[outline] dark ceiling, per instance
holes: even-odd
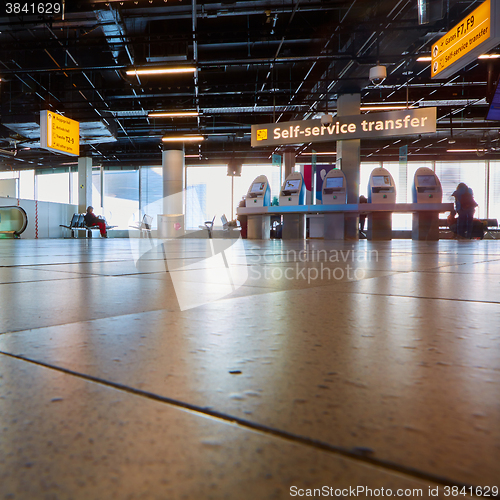
[[[430,55],[430,45],[482,2],[471,0],[433,0],[433,18],[426,24],[418,24],[416,0],[272,0],[240,1],[130,0],[66,0],[64,16],[13,15],[0,17],[0,170],[8,169],[54,167],[76,161],[71,157],[40,150],[39,111],[54,110],[80,122],[84,153],[93,155],[95,165],[128,167],[161,164],[162,136],[174,133],[201,134],[206,138],[201,144],[185,144],[187,158],[186,164],[225,163],[232,159],[254,163],[268,162],[273,148],[250,148],[250,124],[313,118],[326,110],[335,112],[337,95],[348,92],[360,92],[362,104],[389,104],[438,107],[438,132],[429,136],[361,142],[362,160],[398,160],[399,145],[408,144],[410,159],[473,159],[485,152],[485,158],[500,158],[498,122],[486,121],[487,103],[500,71],[499,60],[478,60],[446,80],[430,80],[430,62],[416,62],[418,55]],[[186,75],[127,76],[126,69],[194,63],[198,73]],[[148,112],[184,110],[200,111],[199,118],[149,118]],[[368,70],[378,62],[387,66],[387,78],[380,86],[370,83]],[[456,145],[481,151],[456,155],[449,153],[450,115]],[[292,147],[298,154],[312,150],[309,144]],[[319,151],[333,151],[334,144],[314,147]]]

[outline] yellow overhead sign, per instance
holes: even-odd
[[[41,133],[41,147],[48,150],[74,156],[79,156],[79,122],[50,111],[41,111],[40,121]]]
[[[452,75],[474,60],[478,56],[498,44],[498,0],[486,0],[453,28],[436,43],[432,47],[431,78],[446,78]]]

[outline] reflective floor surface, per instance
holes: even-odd
[[[411,496],[449,498],[454,491],[471,496],[494,496],[500,486],[500,241],[370,242],[207,240],[94,240],[4,240],[0,242],[0,499],[285,499],[305,496],[340,497]]]

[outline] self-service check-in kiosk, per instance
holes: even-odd
[[[322,192],[322,205],[342,205],[347,203],[347,188],[345,175],[340,169],[333,169],[328,172],[323,181]],[[335,240],[344,240],[344,213],[326,213],[324,216],[324,239]]]
[[[280,192],[279,203],[280,207],[304,205],[305,201],[305,186],[301,172],[292,172],[285,181]],[[305,214],[290,214],[284,213],[283,218],[282,239],[304,239],[305,235]]]
[[[396,204],[396,189],[393,177],[387,169],[383,168],[375,168],[371,173],[368,186],[368,203],[375,204]],[[375,211],[368,214],[368,239],[379,240],[390,240],[392,237],[392,212],[379,212]]]
[[[270,206],[271,194],[269,183],[267,177],[263,175],[256,178],[249,187],[246,198],[246,207],[259,207]],[[262,214],[250,215],[249,213],[247,220],[247,235],[248,239],[270,239],[270,216]]]
[[[412,202],[418,204],[438,204],[442,203],[442,189],[440,181],[434,171],[426,167],[421,167],[415,172],[412,193]],[[439,240],[439,212],[435,211],[419,211],[413,213],[412,232],[412,239],[423,240]]]

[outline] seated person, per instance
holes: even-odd
[[[107,238],[106,221],[102,218],[96,216],[93,212],[93,207],[89,206],[84,217],[85,223],[88,227],[94,226],[98,226],[100,231],[101,236]]]

